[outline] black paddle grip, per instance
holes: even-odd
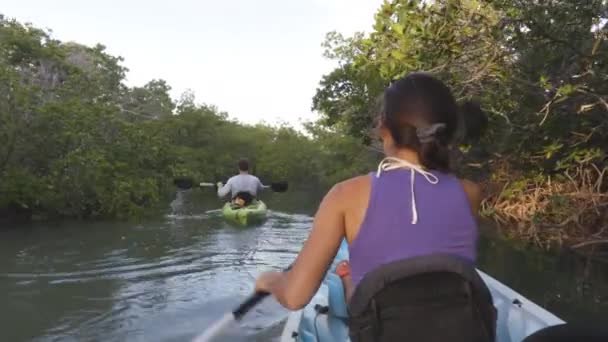
[[[233,311],[233,315],[235,320],[239,320],[255,306],[261,301],[265,298],[271,294],[267,292],[256,292],[247,299],[242,303]],[[284,272],[289,271],[292,267],[292,264],[282,271]]]
[[[235,320],[239,320],[256,305],[270,294],[266,292],[257,292],[251,296],[240,305],[233,311],[233,315]]]

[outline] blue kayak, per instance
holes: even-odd
[[[348,337],[348,328],[344,321],[348,316],[341,279],[335,273],[335,266],[339,261],[348,259],[348,246],[344,240],[332,265],[319,289],[311,301],[304,309],[290,313],[281,336],[280,342],[334,342],[351,341]],[[490,290],[493,297],[494,305],[498,310],[497,331],[497,342],[520,342],[526,337],[541,329],[551,326],[566,323],[554,315],[488,275],[478,270],[480,275]],[[314,307],[318,305],[329,307],[329,311],[325,313],[318,313]]]

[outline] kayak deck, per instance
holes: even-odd
[[[231,222],[241,225],[245,226],[251,224],[263,222],[266,217],[267,213],[267,206],[262,200],[256,200],[249,205],[245,207],[237,207],[230,203],[229,202],[224,205],[222,212],[224,218]]]
[[[345,320],[348,317],[341,279],[335,273],[335,264],[341,260],[348,259],[348,250],[346,242],[343,242],[333,264],[319,289],[311,301],[304,309],[290,313],[281,336],[280,342],[329,342],[350,341]],[[518,342],[535,332],[543,328],[564,323],[561,319],[527,299],[518,293],[478,269],[480,275],[492,293],[494,304],[498,312],[497,325],[497,342]],[[329,311],[325,313],[320,313],[315,310],[316,305],[329,307]]]

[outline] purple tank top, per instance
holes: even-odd
[[[371,174],[371,193],[365,217],[357,236],[349,247],[351,273],[354,284],[357,285],[364,275],[383,264],[412,257],[438,253],[451,254],[475,262],[478,233],[477,223],[472,213],[468,199],[460,181],[455,176],[435,171],[431,171],[440,181],[436,184],[432,184],[419,174],[415,176],[414,189],[418,220],[417,224],[412,224],[412,202],[410,188],[411,171],[406,168],[382,172],[379,178],[375,173]]]

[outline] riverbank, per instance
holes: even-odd
[[[504,163],[494,168],[491,178],[483,183],[488,195],[482,205],[482,215],[495,221],[501,231],[506,237],[523,240],[544,249],[567,247],[585,255],[592,254],[607,262],[608,236],[608,194],[605,190],[607,184],[604,176],[608,171],[608,166],[601,169],[594,165],[590,167],[577,167],[573,173],[567,172],[549,175],[539,175],[532,178]]]

